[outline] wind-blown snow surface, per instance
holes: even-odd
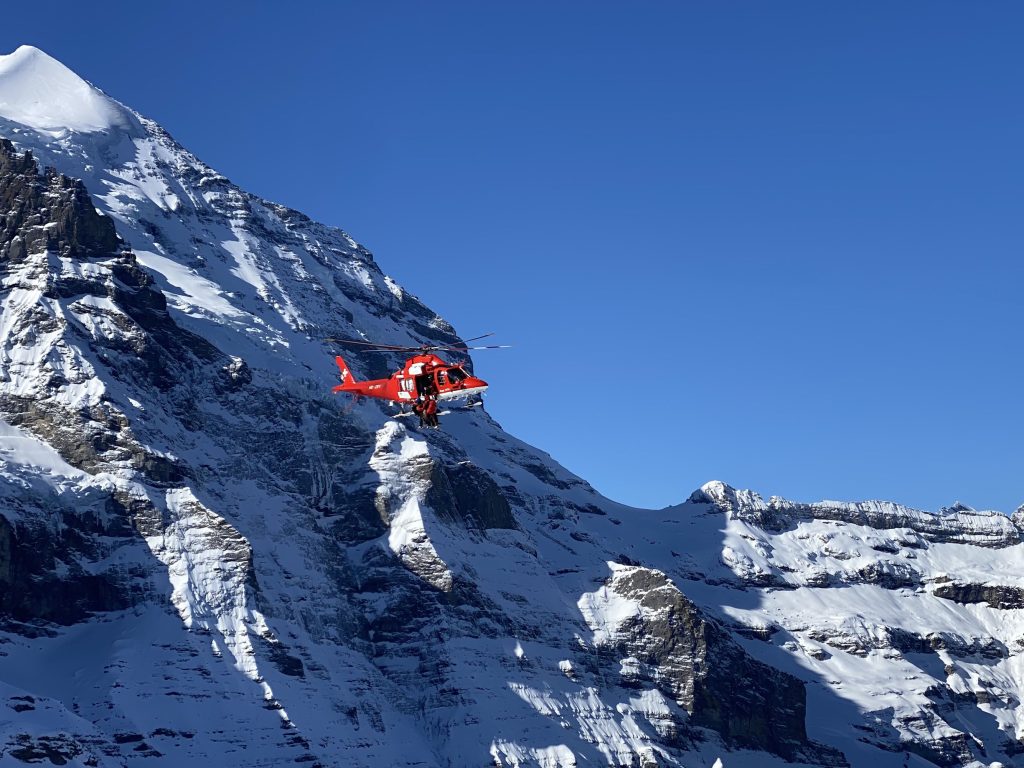
[[[245,193],[176,144],[160,127],[111,100],[35,48],[0,57],[0,136],[66,175],[83,181],[102,217],[90,219],[68,182],[12,169],[40,189],[32,209],[21,181],[0,220],[18,232],[0,247],[0,619],[0,763],[62,759],[73,765],[371,766],[586,765],[774,766],[793,760],[819,766],[1015,765],[1023,748],[1024,553],[1020,519],[959,507],[934,515],[881,503],[796,505],[711,482],[681,505],[658,511],[631,509],[605,499],[541,452],[509,436],[479,408],[451,413],[442,432],[420,432],[377,405],[332,399],[333,362],[323,337],[357,335],[398,344],[456,340],[452,328],[381,272],[371,255],[342,232]],[[398,359],[348,361],[361,376],[381,375]],[[124,239],[116,249],[109,246],[104,220]]]
[[[128,128],[132,122],[129,113],[60,63],[32,46],[21,46],[13,53],[0,57],[0,113],[8,119],[40,131],[58,135],[70,131],[87,133],[107,130],[115,127]]]

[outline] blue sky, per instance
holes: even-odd
[[[544,449],[614,499],[649,507],[676,503],[710,478],[800,500],[884,498],[933,509],[956,500],[1009,512],[1024,500],[1024,432],[1022,335],[1024,136],[1024,5],[1008,2],[750,2],[201,3],[50,3],[44,12],[5,7],[0,50],[36,44],[114,96],[162,123],[178,140],[241,186],[343,228],[373,251],[383,268],[468,335],[494,330],[515,349],[478,355],[477,370],[492,383],[488,408],[508,430]]]

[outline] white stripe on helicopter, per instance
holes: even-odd
[[[440,393],[437,398],[439,401],[452,400],[461,398],[484,392],[488,388],[485,386],[474,387],[458,390],[453,390],[448,392]]]

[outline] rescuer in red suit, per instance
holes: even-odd
[[[426,396],[426,400],[424,406],[424,414],[426,415],[427,425],[433,428],[439,428],[439,423],[437,413],[437,407],[438,405],[436,397],[432,391]]]
[[[427,417],[425,412],[426,398],[423,394],[416,401],[413,406],[413,411],[419,418],[419,426],[422,427],[429,426]]]

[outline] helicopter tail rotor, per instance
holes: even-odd
[[[340,372],[341,380],[341,384],[332,388],[334,392],[342,391],[357,383],[350,369],[342,357],[339,354],[335,359]]]

